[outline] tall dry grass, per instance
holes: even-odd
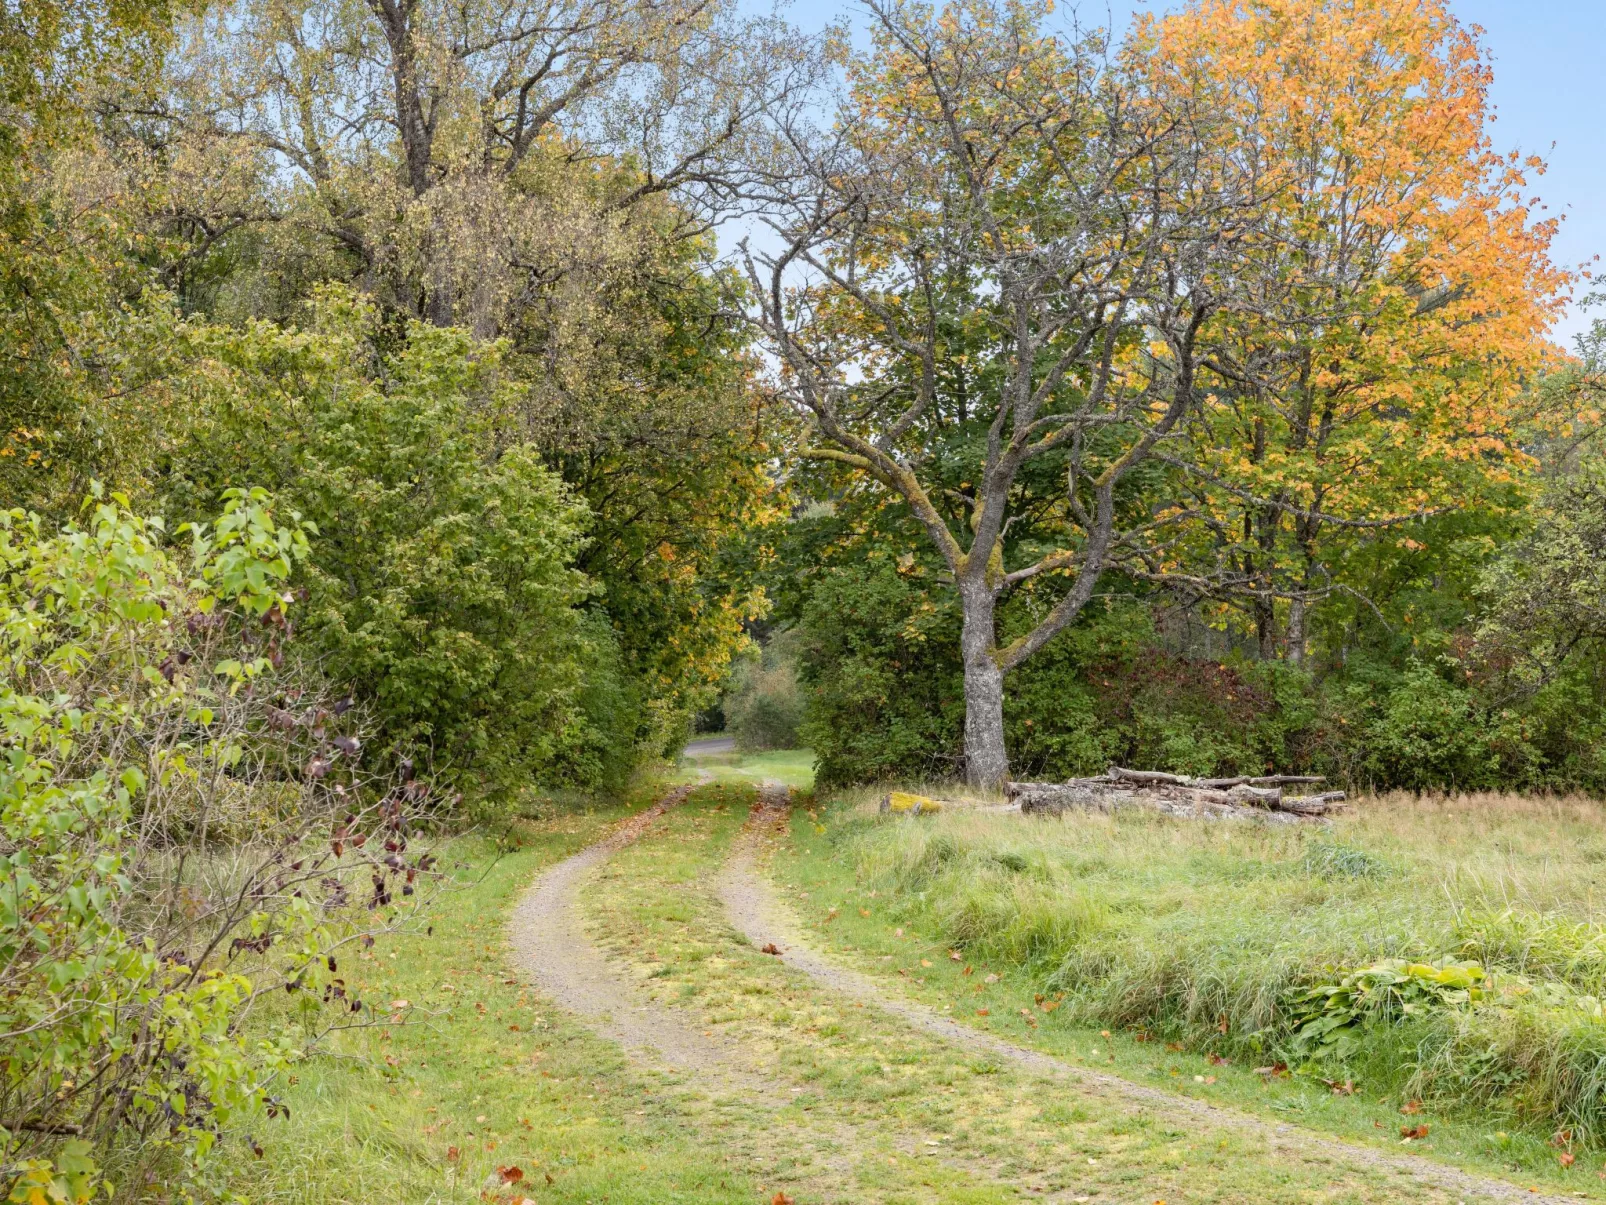
[[[1330,825],[1181,821],[1133,811],[1043,821],[986,808],[984,799],[935,817],[888,821],[874,814],[869,796],[844,799],[838,841],[861,884],[893,898],[902,915],[981,957],[1026,966],[1084,1022],[1139,1028],[1229,1055],[1295,1062],[1321,1058],[1295,1035],[1302,996],[1342,972],[1391,959],[1477,961],[1493,972],[1494,989],[1475,1002],[1369,1026],[1340,1071],[1406,1091],[1509,1115],[1513,1124],[1571,1129],[1579,1142],[1606,1140],[1606,894],[1606,806],[1595,800],[1486,794],[1426,798],[1400,794],[1362,800]]]

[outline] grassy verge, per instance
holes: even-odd
[[[1051,1194],[1084,1201],[1373,1201],[1454,1199],[1375,1166],[1344,1166],[1232,1130],[1176,1122],[1158,1111],[1134,1108],[1097,1090],[1042,1080],[919,1034],[892,1018],[847,1001],[736,938],[723,914],[715,886],[729,843],[746,815],[751,788],[716,783],[700,790],[635,846],[618,854],[586,896],[593,929],[618,959],[634,968],[644,990],[741,1050],[741,1064],[773,1078],[788,1102],[766,1137],[797,1170],[801,1187],[786,1189],[800,1201],[827,1199],[979,1205]],[[847,1189],[819,1196],[809,1190],[809,1176],[832,1145],[838,1161],[849,1161]],[[800,905],[818,908],[824,945],[848,930],[824,911],[832,883],[818,880]],[[900,967],[913,976],[924,973],[918,958]],[[900,934],[896,948],[905,955],[916,947]],[[886,966],[895,992],[907,983]]]
[[[798,790],[810,790],[813,784],[814,756],[810,750],[779,750],[759,753],[743,753],[737,752],[686,757],[676,776],[676,781],[695,781],[705,778],[716,782],[739,783],[781,782]]]
[[[1586,1118],[1600,1103],[1588,1075],[1606,1026],[1580,997],[1596,980],[1594,899],[1606,851],[1597,804],[1505,799],[1376,802],[1330,828],[1206,825],[1132,815],[1043,821],[963,810],[917,819],[882,819],[868,797],[848,797],[795,818],[791,845],[775,866],[833,950],[963,1020],[1081,1062],[1357,1139],[1399,1145],[1401,1128],[1429,1127],[1413,1147],[1457,1163],[1578,1191],[1598,1190],[1606,1170],[1588,1132],[1559,1112],[1567,1100]],[[1414,1022],[1358,1027],[1351,1057],[1301,1064],[1283,1010],[1304,986],[1386,957],[1447,958],[1486,961],[1511,983],[1547,986],[1476,1005],[1430,1008]],[[1261,1075],[1251,1069],[1287,1062],[1295,1073]]]
[[[365,1000],[405,999],[432,1018],[420,1024],[348,1031],[303,1066],[285,1096],[289,1120],[264,1121],[255,1134],[264,1154],[243,1157],[236,1188],[252,1201],[317,1205],[531,1199],[572,1205],[752,1202],[757,1190],[741,1168],[718,1157],[691,1132],[673,1091],[630,1070],[617,1051],[530,995],[510,970],[504,930],[508,908],[538,870],[590,843],[626,811],[615,807],[520,826],[522,847],[499,856],[488,841],[462,841],[449,851],[466,886],[439,900],[431,933],[389,939],[342,969]],[[524,1177],[516,1186],[481,1195],[504,1167],[519,1167]]]

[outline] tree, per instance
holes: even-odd
[[[872,480],[904,501],[942,555],[963,607],[967,773],[977,785],[997,785],[1007,772],[1001,713],[1001,679],[1076,619],[1109,569],[1203,597],[1249,603],[1269,656],[1280,605],[1302,651],[1308,603],[1346,586],[1333,563],[1347,546],[1508,482],[1522,459],[1514,444],[1515,403],[1564,280],[1544,255],[1552,229],[1522,204],[1520,164],[1490,155],[1483,129],[1486,74],[1472,42],[1440,7],[1399,0],[1303,0],[1291,6],[1200,0],[1172,20],[1142,23],[1114,56],[1097,37],[1045,33],[1046,7],[964,0],[934,12],[895,0],[874,2],[875,54],[852,59],[830,134],[788,114],[776,121],[791,162],[769,210],[771,242],[748,256],[763,328],[782,365],[782,390],[806,421],[809,457]],[[1013,590],[1035,596],[1037,625],[1005,643],[997,638],[997,606]],[[1059,497],[1047,500],[1043,480],[1061,477]]]
[[[711,225],[747,186],[752,118],[815,70],[809,47],[778,22],[743,18],[724,0],[542,0],[512,5],[411,0],[336,4],[239,0],[188,22],[158,96],[111,96],[102,107],[106,147],[123,171],[151,181],[145,216],[163,276],[189,314],[232,326],[260,318],[302,325],[307,299],[324,282],[353,286],[376,303],[392,343],[432,326],[464,328],[479,341],[502,340],[508,388],[494,410],[469,413],[493,450],[530,449],[588,503],[590,515],[581,568],[604,588],[598,599],[640,696],[636,740],[654,754],[675,737],[685,713],[711,692],[758,601],[730,556],[745,526],[768,505],[766,425],[752,381],[747,331],[715,287]]]
[[[1416,0],[1200,0],[1176,15],[1140,24],[1133,42],[1151,88],[1209,101],[1216,136],[1248,173],[1270,184],[1253,237],[1241,241],[1237,269],[1248,303],[1220,309],[1202,331],[1197,389],[1210,399],[1183,425],[1188,444],[1159,455],[1183,476],[1179,493],[1197,514],[1191,547],[1147,555],[1142,572],[1197,597],[1223,600],[1246,611],[1260,656],[1303,659],[1316,605],[1338,593],[1365,604],[1370,584],[1350,567],[1368,545],[1384,542],[1405,555],[1431,538],[1423,524],[1431,515],[1482,508],[1496,514],[1520,503],[1528,459],[1521,448],[1533,382],[1555,352],[1544,339],[1569,278],[1547,259],[1556,221],[1544,219],[1524,177],[1544,164],[1492,152],[1487,130],[1489,72],[1475,35],[1456,22],[1445,3]]]
[[[783,364],[782,392],[807,419],[809,442],[802,455],[864,474],[905,501],[940,554],[961,600],[967,774],[975,785],[995,788],[1007,775],[1002,706],[1002,678],[1075,620],[1120,549],[1178,523],[1184,511],[1149,515],[1134,503],[1139,476],[1195,408],[1200,332],[1231,293],[1235,246],[1255,216],[1256,185],[1213,147],[1205,114],[1183,99],[1135,90],[1133,72],[1108,62],[1098,38],[1045,35],[1039,8],[966,0],[934,14],[910,4],[873,2],[874,50],[848,61],[850,86],[826,135],[785,114],[778,122],[791,162],[767,215],[777,246],[751,251],[747,263],[760,302],[756,318]],[[1023,475],[1059,474],[1065,485],[1051,507],[1060,535],[1052,546],[1011,546]],[[995,623],[1000,598],[1013,590],[1042,586],[1042,616],[1032,629],[1000,647]]]
[[[141,294],[151,278],[134,252],[141,239],[119,208],[121,183],[102,178],[79,160],[93,136],[88,104],[107,81],[147,79],[168,41],[172,12],[168,4],[133,5],[117,2],[32,0],[0,9],[0,498],[55,514],[70,512],[86,493],[92,478],[119,480],[147,449],[146,424],[137,406],[116,406],[107,399],[127,395],[139,377],[140,329],[151,313]]]

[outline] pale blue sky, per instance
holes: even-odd
[[[1534,191],[1557,212],[1567,215],[1554,249],[1557,262],[1573,267],[1599,254],[1606,258],[1606,61],[1606,0],[1449,0],[1459,19],[1482,27],[1495,74],[1492,98],[1499,111],[1494,133],[1496,147],[1540,154],[1551,166]],[[790,18],[805,26],[819,26],[852,10],[849,2],[797,0],[788,10]],[[1076,6],[1086,23],[1104,25],[1109,14],[1121,21],[1134,9],[1175,7],[1122,0],[1085,0]],[[1588,317],[1574,310],[1554,334],[1570,346],[1573,336],[1587,325]]]

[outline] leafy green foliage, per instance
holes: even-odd
[[[289,1033],[242,1034],[237,1023],[259,991],[235,957],[281,944],[277,970],[311,986],[337,933],[302,890],[286,891],[284,845],[252,869],[249,857],[235,861],[222,887],[167,851],[172,835],[219,839],[232,796],[258,788],[288,804],[276,783],[293,743],[280,727],[263,722],[290,599],[286,581],[308,549],[304,524],[279,520],[266,493],[231,491],[216,523],[192,526],[188,567],[164,547],[161,524],[134,516],[121,495],[94,501],[83,523],[49,535],[39,517],[13,510],[0,515],[0,723],[0,1114],[0,1158],[17,1168],[25,1199],[86,1201],[97,1185],[96,1165],[110,1152],[126,1167],[166,1166],[175,1188],[198,1176],[223,1127],[254,1111],[296,1048]],[[267,650],[244,651],[246,637],[267,630]]]
[[[496,446],[492,419],[518,384],[506,375],[502,345],[421,324],[377,363],[375,315],[343,293],[330,293],[311,331],[285,331],[262,324],[238,333],[205,331],[200,349],[221,383],[201,397],[204,418],[168,462],[165,491],[180,515],[204,509],[215,494],[252,476],[264,478],[320,532],[296,581],[304,589],[302,643],[324,673],[370,705],[380,747],[456,779],[471,799],[506,804],[534,774],[551,783],[616,781],[633,763],[636,711],[607,623],[588,622],[584,610],[596,589],[573,565],[584,544],[587,510],[527,445]]]
[[[1487,975],[1477,963],[1430,964],[1392,958],[1365,968],[1340,972],[1335,982],[1316,985],[1291,1001],[1290,1014],[1294,1046],[1315,1055],[1345,1060],[1361,1048],[1367,1029],[1421,1019],[1436,1011],[1467,1006],[1485,995]]]
[[[1319,772],[1348,787],[1383,789],[1606,789],[1597,735],[1605,722],[1594,665],[1582,657],[1526,696],[1498,696],[1448,652],[1455,643],[1442,631],[1430,642],[1445,650],[1435,664],[1406,654],[1394,662],[1376,647],[1339,668],[1259,660],[1242,652],[1210,657],[1179,650],[1154,623],[1155,599],[1135,590],[1092,605],[1079,621],[1006,679],[1005,716],[1014,776],[1022,781],[1097,774],[1113,763],[1202,775],[1281,772]],[[794,622],[806,713],[803,731],[826,784],[949,776],[960,759],[963,715],[955,601],[950,587],[917,564],[900,563],[873,546],[860,562],[844,555],[863,545],[852,539],[805,571],[800,562],[817,554],[802,531],[785,557],[798,576],[780,595],[779,616]],[[1030,622],[1013,614],[1033,604],[1025,599],[1001,609],[1000,628],[1006,633]]]
[[[951,773],[956,763],[958,735],[963,723],[962,673],[959,667],[953,604],[939,606],[917,583],[906,580],[886,559],[857,570],[841,566],[824,573],[803,607],[799,635],[800,674],[806,691],[802,739],[818,756],[817,783],[827,786],[862,780]]]

